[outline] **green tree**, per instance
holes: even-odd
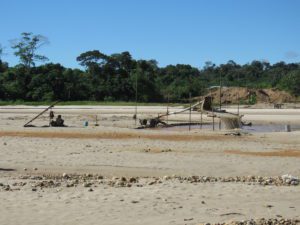
[[[38,54],[37,55],[38,48],[39,49],[44,45],[48,43],[48,42],[47,38],[41,35],[33,35],[33,33],[29,32],[25,32],[21,33],[21,38],[16,40],[12,41],[12,46],[10,47],[15,50],[14,54],[18,57],[19,57],[20,61],[25,67],[29,68],[33,66],[34,68],[36,61],[43,62],[48,61],[48,57]]]
[[[295,95],[300,96],[300,71],[299,69],[290,72],[281,79],[278,86],[279,86],[279,88],[290,92]]]
[[[4,48],[0,43],[0,62],[2,59],[3,54],[4,56]]]
[[[90,73],[94,73],[96,71],[105,64],[107,63],[108,58],[109,57],[97,50],[91,50],[93,51],[88,51],[81,54],[76,58],[80,65],[86,67]]]

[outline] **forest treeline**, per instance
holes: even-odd
[[[48,41],[41,36],[30,33],[22,33],[21,38],[17,39],[11,46],[14,51],[15,56],[19,58],[20,64],[12,67],[0,58],[0,100],[9,101],[21,100],[26,101],[52,101],[56,100],[67,101],[80,101],[84,100],[99,101],[135,101],[137,88],[138,102],[163,102],[168,98],[172,101],[180,101],[188,98],[190,92],[193,97],[206,94],[208,87],[220,85],[220,78],[223,86],[238,86],[256,88],[276,88],[287,91],[296,96],[300,96],[300,64],[280,62],[273,64],[263,61],[256,60],[244,65],[240,65],[231,60],[224,64],[216,65],[211,62],[206,62],[205,66],[201,69],[184,64],[170,65],[160,68],[156,60],[134,60],[129,52],[107,55],[97,50],[84,52],[77,57],[77,62],[85,69],[76,69],[66,68],[60,64],[47,63],[48,57],[37,54],[38,49]],[[45,63],[36,67],[37,61]],[[3,50],[0,45],[0,57]]]

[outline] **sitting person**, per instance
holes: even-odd
[[[62,127],[66,125],[64,125],[64,121],[61,116],[62,115],[58,115],[55,121],[51,121],[50,125],[54,127]]]

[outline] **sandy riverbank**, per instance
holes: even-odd
[[[300,131],[288,132],[269,132],[247,133],[240,136],[225,135],[227,131],[218,131],[194,129],[190,132],[186,129],[166,131],[162,130],[134,130],[135,123],[132,119],[134,107],[73,107],[57,107],[54,113],[62,115],[69,127],[65,128],[24,128],[23,124],[40,111],[42,107],[0,107],[0,183],[11,186],[11,191],[0,187],[0,200],[5,203],[0,206],[0,224],[157,224],[197,224],[209,222],[222,222],[258,218],[282,218],[300,219],[300,185],[284,186],[253,184],[237,182],[227,182],[191,183],[170,179],[154,185],[148,185],[154,179],[177,175],[185,177],[196,176],[228,177],[245,176],[278,177],[285,174],[291,174],[296,177],[300,177]],[[39,187],[33,191],[35,180],[29,177],[49,174],[62,176],[63,173],[72,174],[91,174],[104,176],[111,180],[115,177],[135,177],[143,179],[142,186],[134,184],[130,187],[117,187],[96,181],[89,187],[84,187],[83,182],[68,188],[65,183],[56,187]],[[300,109],[240,109],[245,119],[254,123],[300,124]],[[139,107],[139,115],[143,117],[165,112],[165,107]],[[170,116],[169,121],[186,121],[188,114]],[[33,123],[38,126],[47,125],[48,119],[45,115]],[[193,113],[192,119],[199,122],[199,114]],[[93,126],[97,114],[100,126]],[[89,127],[83,127],[83,121],[89,121]],[[204,117],[204,121],[209,123],[212,119]],[[27,184],[13,186],[15,182]],[[26,175],[30,176],[24,179],[19,178]]]

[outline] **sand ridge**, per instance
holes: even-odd
[[[89,132],[91,133],[84,132],[78,133],[80,132],[62,132],[32,131],[0,131],[0,137],[25,137],[48,138],[62,138],[85,139],[135,139],[139,138],[146,139],[158,140],[173,141],[212,141],[216,140],[221,141],[225,141],[233,138],[232,137],[220,135],[199,135],[187,134],[183,135],[179,134],[153,134],[149,133],[117,132]]]
[[[273,151],[261,152],[257,152],[251,151],[245,152],[238,150],[226,150],[225,153],[232,154],[242,155],[249,156],[267,157],[300,157],[300,150],[281,150]]]

